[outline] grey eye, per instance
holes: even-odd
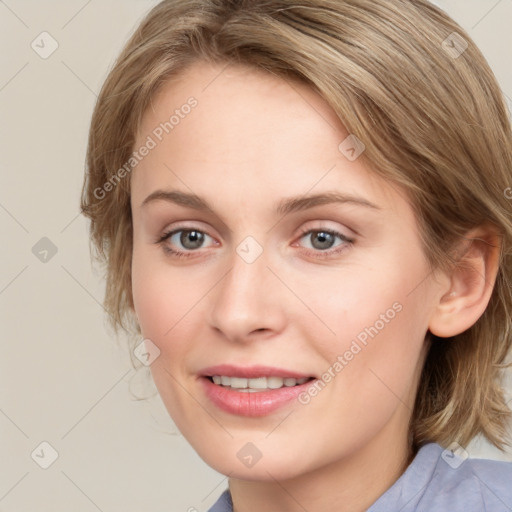
[[[315,231],[309,234],[312,247],[319,250],[325,250],[331,248],[334,244],[336,236],[331,233],[323,231]]]
[[[306,242],[305,247],[319,251],[325,251],[341,244],[349,241],[348,239],[339,233],[326,230],[312,230],[305,233],[302,237]],[[337,238],[339,242],[335,242]]]
[[[180,230],[173,234],[170,238],[171,243],[180,246],[180,245],[185,249],[192,250],[200,248],[205,243],[205,239],[208,235],[196,230]]]

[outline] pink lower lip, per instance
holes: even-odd
[[[215,384],[205,377],[200,377],[201,381],[207,396],[214,404],[222,410],[229,413],[241,416],[253,417],[264,416],[272,413],[297,398],[313,381],[304,382],[304,384],[265,391],[252,392],[240,392]]]

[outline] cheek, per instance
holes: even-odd
[[[183,286],[182,278],[174,275],[164,261],[157,260],[153,254],[135,247],[132,262],[132,291],[135,310],[143,336],[152,340],[158,345],[171,335],[173,327],[186,313],[186,306],[193,299],[188,295],[193,295],[192,287]]]
[[[192,316],[187,314],[190,309],[190,305],[198,301],[194,297],[194,287],[184,285],[181,278],[171,271],[166,263],[157,261],[154,255],[135,248],[132,261],[132,289],[135,310],[143,338],[151,340],[160,350],[159,357],[151,364],[150,369],[155,384],[171,416],[174,417],[176,413],[175,409],[180,403],[180,395],[176,390],[173,377],[181,365],[188,349],[186,330],[191,328],[189,324]]]
[[[369,336],[368,329],[375,325],[378,331],[383,331],[401,315],[396,311],[405,305],[409,289],[407,284],[408,278],[399,272],[386,272],[382,269],[371,270],[367,268],[342,270],[335,275],[329,274],[315,278],[315,287],[305,284],[302,289],[298,291],[297,295],[307,298],[308,305],[317,318],[313,323],[316,328],[321,329],[325,332],[325,341],[324,348],[338,351],[344,348],[347,341],[359,337],[364,343],[365,335]]]
[[[200,348],[201,341],[204,337],[204,323],[206,302],[205,297],[213,284],[207,276],[196,276],[191,279],[191,274],[186,269],[170,265],[163,255],[155,256],[155,252],[136,247],[132,258],[132,286],[135,311],[143,337],[152,341],[160,349],[160,355],[150,367],[156,384],[161,390],[166,389],[165,393],[170,393],[169,374],[188,372],[185,368]]]
[[[143,336],[154,341],[159,338],[169,329],[172,318],[169,317],[169,311],[172,311],[172,294],[162,281],[158,280],[153,272],[142,269],[142,265],[138,265],[134,262],[132,273],[132,283],[133,297],[135,310]],[[164,309],[164,304],[169,304],[170,307]]]
[[[325,362],[326,370],[337,362],[339,355],[343,357],[343,369],[338,373],[345,375],[337,380],[356,391],[358,396],[363,392],[369,396],[388,385],[401,396],[413,382],[417,362],[423,347],[428,325],[428,298],[423,287],[414,288],[428,274],[425,262],[419,251],[403,263],[400,254],[392,253],[390,257],[358,269],[352,268],[339,273],[333,280],[333,275],[315,280],[315,287],[299,291],[308,299],[308,303],[318,318],[308,323],[310,332],[321,330],[325,335],[317,338],[316,350]]]

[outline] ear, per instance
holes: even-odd
[[[430,332],[439,337],[450,337],[462,333],[476,323],[484,312],[489,302],[499,268],[501,239],[493,226],[481,226],[468,232],[459,247],[458,254],[462,254],[448,276],[449,285],[444,289],[431,317],[429,325]]]

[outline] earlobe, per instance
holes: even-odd
[[[463,252],[450,273],[449,289],[442,294],[431,317],[429,327],[430,332],[439,337],[450,337],[461,333],[473,326],[485,311],[490,299],[499,267],[500,251],[500,238],[491,227],[480,227],[468,233],[462,243],[461,247]]]

